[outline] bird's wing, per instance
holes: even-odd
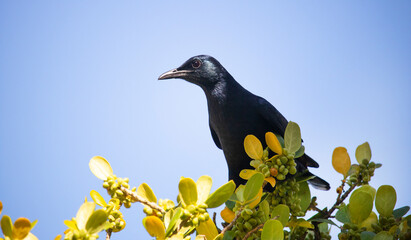
[[[258,109],[260,115],[269,123],[273,130],[276,134],[279,134],[284,137],[285,130],[288,124],[288,122],[286,119],[276,108],[263,98],[259,97],[258,100],[258,105],[257,109]],[[303,156],[299,158],[299,160],[305,167],[309,166],[310,167],[318,168],[319,164],[314,160],[310,157],[308,155],[304,154]]]
[[[209,125],[212,137],[215,143],[218,148],[222,149],[220,141],[216,133],[212,127],[210,123]]]
[[[288,122],[284,116],[271,104],[266,100],[264,98],[258,97],[257,102],[257,109],[259,113],[270,125],[273,131],[277,134],[284,136],[285,130],[288,123]]]

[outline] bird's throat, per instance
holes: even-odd
[[[227,88],[227,83],[224,81],[220,81],[215,84],[213,89],[211,90],[211,94],[212,98],[216,99],[217,100],[219,104],[221,104],[225,102],[227,97],[227,91],[226,86]]]

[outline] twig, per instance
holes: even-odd
[[[247,240],[248,237],[250,237],[250,235],[262,228],[263,228],[263,227],[265,223],[263,223],[259,225],[253,229],[244,236],[243,240]],[[271,220],[275,220],[279,218],[279,216],[276,216],[270,219]]]
[[[323,218],[326,219],[328,219],[336,208],[343,202],[354,189],[357,185],[359,183],[354,183],[341,197],[340,199],[338,196],[337,200],[331,209],[327,212],[326,213]]]
[[[250,231],[244,236],[243,240],[247,240],[248,238],[249,237],[255,232],[262,228],[263,228],[264,224],[265,223],[263,223],[259,225]]]
[[[313,222],[314,228],[314,234],[315,240],[321,240],[321,234],[318,226],[318,222]]]
[[[131,196],[132,200],[135,201],[142,203],[164,214],[165,212],[165,210],[156,204],[156,203],[148,201],[140,196],[136,193],[122,186],[121,187],[121,191],[126,194],[130,196]]]
[[[108,229],[106,232],[106,240],[110,240],[110,239],[112,233],[112,229]]]
[[[312,209],[320,213],[323,213],[324,215],[324,211],[315,206],[311,206],[311,210]]]
[[[224,235],[225,232],[232,228],[234,224],[237,220],[241,214],[242,210],[240,211],[239,211],[237,215],[235,217],[232,222],[223,229],[220,234],[223,235]]]

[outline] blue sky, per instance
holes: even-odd
[[[307,153],[320,162],[320,169],[311,170],[331,183],[333,189],[327,192],[311,191],[319,197],[320,206],[331,206],[341,177],[331,167],[331,153],[336,146],[346,146],[353,160],[356,146],[366,141],[370,142],[374,161],[384,164],[377,172],[371,186],[392,185],[397,189],[397,207],[411,204],[411,197],[407,179],[411,166],[408,154],[411,116],[411,3],[407,1],[292,1],[263,1],[251,4],[238,1],[178,1],[0,1],[0,199],[4,205],[3,213],[15,219],[22,216],[40,221],[32,232],[41,239],[50,239],[64,231],[63,220],[74,217],[85,196],[93,189],[104,193],[99,180],[88,170],[88,160],[98,154],[109,160],[117,175],[130,178],[131,185],[137,186],[143,182],[148,183],[159,197],[175,200],[179,176],[196,178],[206,174],[214,178],[214,189],[226,182],[227,170],[223,154],[214,144],[209,132],[206,99],[200,88],[182,80],[156,81],[160,74],[183,63],[189,57],[200,54],[208,54],[217,58],[244,87],[268,100],[289,119],[300,124]],[[114,239],[150,238],[142,227],[142,206],[136,206],[124,212],[128,227]]]

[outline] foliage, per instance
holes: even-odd
[[[202,176],[196,181],[190,178],[180,177],[176,203],[169,199],[158,199],[149,185],[144,183],[130,189],[129,179],[117,177],[107,160],[99,156],[93,157],[89,163],[90,171],[103,182],[103,187],[111,198],[108,202],[95,190],[90,191],[92,202],[85,201],[80,207],[75,217],[63,222],[68,228],[64,233],[64,240],[96,240],[100,231],[106,231],[107,235],[106,239],[110,239],[112,233],[122,231],[126,225],[120,207],[130,208],[134,202],[139,202],[144,206],[143,211],[145,215],[142,222],[149,235],[157,239],[188,240],[195,234],[195,239],[223,240],[244,239],[280,240],[285,239],[331,239],[329,233],[332,225],[340,230],[339,239],[377,240],[382,239],[411,239],[411,215],[405,216],[411,208],[407,206],[395,209],[396,201],[396,190],[391,186],[385,184],[377,189],[369,185],[374,171],[382,165],[371,161],[371,148],[367,142],[359,145],[355,152],[355,156],[358,163],[352,164],[347,149],[340,147],[335,148],[332,157],[332,164],[335,170],[342,175],[341,185],[336,188],[337,198],[332,206],[321,208],[317,206],[316,197],[312,197],[304,172],[298,172],[295,160],[303,155],[305,150],[301,140],[301,132],[297,123],[289,122],[283,138],[270,132],[265,133],[265,141],[268,145],[265,149],[259,139],[252,135],[245,136],[244,145],[245,151],[250,158],[251,169],[244,169],[239,176],[247,181],[245,185],[236,186],[233,181],[229,181],[210,194],[213,180],[208,176]],[[38,221],[31,222],[25,218],[18,218],[13,225],[9,216],[5,215],[1,219],[1,226],[5,239],[18,240],[18,239],[33,240],[37,239],[30,231]],[[223,229],[218,229],[215,221],[210,218],[210,209],[226,204],[220,214],[225,223],[222,224]],[[308,211],[316,211],[315,215],[309,219],[305,218]],[[4,206],[0,201],[0,215]],[[54,239],[58,240],[63,237],[59,235]],[[102,208],[96,210],[96,204]]]
[[[5,240],[36,240],[38,239],[35,235],[30,232],[34,227],[37,224],[37,220],[31,222],[26,218],[18,218],[13,224],[11,219],[9,216],[5,215],[1,218],[0,224],[4,237]],[[0,202],[0,213],[1,215],[3,209],[3,205],[1,201]],[[2,240],[4,238],[0,238]]]

